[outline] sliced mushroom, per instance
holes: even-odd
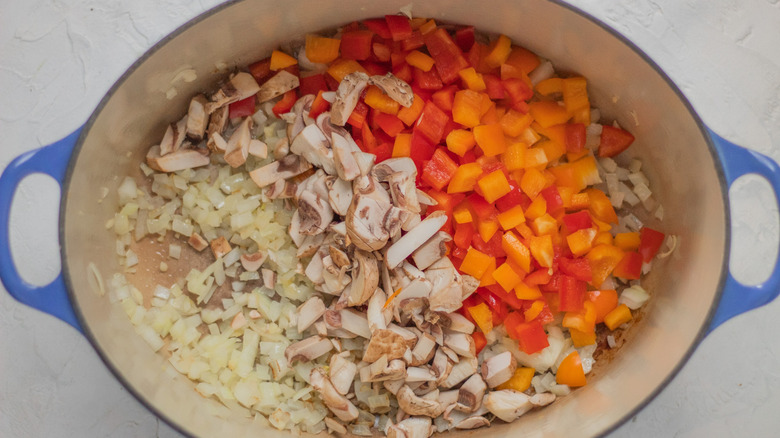
[[[208,149],[214,151],[221,149],[217,143],[217,137],[222,140],[222,142],[226,144],[220,135],[225,131],[229,117],[229,108],[227,105],[216,110],[210,115],[207,131],[208,140],[207,144]],[[223,152],[225,148],[224,144],[221,148]]]
[[[285,356],[289,364],[291,365],[296,361],[311,361],[327,353],[333,348],[333,344],[328,339],[318,336],[313,336],[291,344],[285,350]]]
[[[348,432],[345,426],[336,420],[330,417],[324,417],[324,421],[329,431],[336,434],[344,435]]]
[[[475,325],[465,317],[458,313],[453,312],[448,314],[450,322],[448,329],[452,331],[464,333],[469,334],[473,333],[475,329]]]
[[[209,155],[205,155],[194,149],[179,149],[164,156],[160,155],[160,146],[152,146],[146,156],[147,164],[153,169],[162,172],[173,172],[198,167],[205,166],[210,163]]]
[[[343,309],[340,311],[341,321],[341,328],[364,338],[371,338],[371,333],[365,313],[359,312],[353,309]]]
[[[268,148],[266,143],[262,141],[255,139],[251,139],[249,145],[248,150],[248,154],[261,159],[265,159],[268,155]]]
[[[353,282],[348,299],[348,306],[354,306],[361,305],[367,301],[378,286],[379,276],[378,264],[376,258],[371,254],[360,250],[356,250],[353,255],[354,263],[354,268],[352,272],[352,278]]]
[[[351,284],[352,280],[350,276],[346,274],[346,269],[340,268],[334,264],[330,255],[322,256],[323,272],[322,274],[324,282],[323,289],[327,294],[338,295],[343,294],[343,291]]]
[[[385,260],[386,265],[391,269],[395,268],[425,242],[435,234],[443,226],[447,219],[447,213],[440,210],[431,214],[427,217],[417,226],[404,235],[387,249]]]
[[[390,236],[384,226],[385,217],[392,207],[387,194],[373,178],[367,177],[360,177],[353,182],[354,195],[345,219],[348,235],[354,245],[359,248],[366,251],[373,251],[381,249],[385,246]]]
[[[393,323],[389,323],[387,329],[399,335],[403,341],[405,345],[405,347],[412,348],[416,345],[418,338],[415,333],[406,328],[397,325]]]
[[[350,142],[343,136],[336,132],[332,132],[331,143],[334,159],[335,168],[340,179],[347,181],[351,181],[361,175],[361,168],[358,162],[355,152],[352,148]]]
[[[434,206],[438,204],[438,201],[437,201],[429,195],[423,191],[419,189],[417,189],[417,193],[418,199],[421,205],[430,206]]]
[[[321,298],[316,296],[312,296],[300,306],[298,307],[297,312],[298,310],[297,327],[298,333],[302,333],[315,322],[320,319],[327,309],[326,308]]]
[[[210,114],[222,107],[226,106],[231,103],[244,99],[258,93],[260,87],[252,75],[245,72],[240,72],[235,75],[211,97],[211,101],[205,107],[206,111]]]
[[[463,291],[462,299],[465,299],[473,293],[474,293],[479,286],[480,280],[473,277],[469,275],[462,275]]]
[[[482,377],[478,374],[474,374],[462,385],[459,391],[456,409],[461,410],[468,413],[472,413],[481,407],[482,401],[487,388],[486,384]]]
[[[308,116],[314,96],[309,94],[303,96],[296,101],[291,110],[293,116],[291,121],[288,120],[287,133],[288,140],[292,142],[296,137],[306,126],[305,120]],[[283,120],[285,115],[282,115]]]
[[[329,245],[328,250],[329,254],[333,260],[335,265],[341,268],[346,267],[351,267],[351,262],[348,255],[338,247],[334,245]]]
[[[444,336],[444,345],[450,348],[459,355],[465,357],[476,357],[474,341],[472,337],[463,333],[449,333]]]
[[[399,389],[404,386],[405,382],[402,377],[397,380],[386,380],[382,382],[384,388],[388,390],[391,394],[396,395]]]
[[[398,390],[396,395],[399,407],[401,409],[405,412],[411,415],[420,415],[433,418],[442,414],[444,407],[437,401],[424,399],[415,395],[413,390],[409,386],[405,385]]]
[[[404,360],[396,359],[388,361],[387,355],[381,355],[376,361],[365,367],[360,369],[360,380],[365,383],[374,382],[378,382],[393,381],[404,378],[406,371]]]
[[[482,416],[470,416],[454,424],[455,429],[468,430],[490,426],[490,421]]]
[[[340,216],[346,216],[347,212],[352,201],[353,195],[352,187],[350,183],[342,179],[335,176],[330,176],[324,181],[328,190],[328,199],[334,212]]]
[[[160,155],[165,156],[180,149],[186,135],[187,116],[184,117],[176,123],[172,123],[168,126],[160,144]]]
[[[257,93],[258,102],[261,103],[265,102],[281,95],[293,89],[297,88],[300,84],[299,77],[284,70],[281,70],[269,79],[260,87]]]
[[[345,76],[340,83],[336,91],[336,96],[334,101],[331,106],[331,122],[335,125],[340,126],[344,126],[357,104],[361,93],[369,83],[369,77],[365,73],[359,72],[354,72]]]
[[[218,259],[222,257],[231,251],[231,247],[229,243],[224,236],[220,236],[210,242],[210,246],[214,257]]]
[[[357,408],[343,395],[339,393],[325,374],[323,370],[319,368],[313,368],[309,376],[311,385],[317,390],[322,399],[325,404],[333,413],[337,417],[343,421],[350,422],[358,418],[359,412]]]
[[[379,359],[382,355],[387,355],[388,361],[402,358],[407,347],[404,337],[390,329],[382,330],[380,329],[373,332],[371,337],[366,347],[362,360],[366,362],[374,362]]]
[[[484,400],[484,406],[493,414],[497,417],[506,422],[511,422],[515,420],[519,417],[533,408],[529,396],[521,392],[513,390],[499,390],[497,391],[490,391],[486,396]]]
[[[514,357],[508,350],[483,361],[481,371],[482,376],[489,387],[494,388],[507,381],[512,377],[516,369],[517,365],[516,359]]]
[[[277,275],[276,271],[265,268],[261,268],[261,273],[263,284],[263,286],[269,289],[274,290],[276,283]]]
[[[329,367],[329,374],[331,382],[336,390],[342,395],[346,395],[352,386],[353,381],[357,371],[357,366],[353,361],[349,359],[350,353],[345,351],[339,354],[335,354],[330,358]]]
[[[258,271],[267,258],[267,254],[260,251],[249,254],[241,254],[240,260],[242,267],[247,271]]]
[[[388,438],[428,438],[433,433],[434,429],[431,418],[429,417],[411,417],[403,420],[394,425],[391,425],[387,428],[386,433]]]
[[[299,228],[301,234],[308,235],[315,235],[324,232],[327,226],[333,220],[333,211],[327,198],[322,196],[318,191],[308,190],[304,190],[298,199],[298,210],[300,223]]]
[[[230,137],[228,141],[224,157],[225,160],[231,167],[236,168],[244,164],[248,156],[251,139],[251,127],[252,121],[251,117],[246,117]]]
[[[452,240],[452,238],[447,232],[439,231],[415,251],[412,253],[412,257],[418,269],[425,270],[435,262],[446,256],[447,250],[446,243]]]
[[[272,152],[274,158],[278,160],[288,155],[289,151],[290,141],[286,138],[281,138],[273,145]]]
[[[391,309],[384,307],[387,297],[387,296],[381,288],[377,288],[371,296],[368,301],[366,313],[370,331],[373,332],[380,329],[387,329],[388,324],[392,318],[392,314]]]
[[[413,366],[411,367],[407,367],[406,373],[407,373],[405,380],[407,383],[414,382],[434,382],[436,379],[436,377],[429,367],[419,367]]]
[[[296,192],[297,188],[296,184],[290,181],[284,180],[279,180],[274,183],[266,188],[265,195],[270,199],[288,199],[293,197]]]
[[[290,146],[290,151],[301,156],[314,165],[324,170],[327,174],[332,175],[336,174],[336,170],[334,162],[333,152],[330,146],[330,141],[317,125],[309,125],[302,129],[302,131],[295,137]]]
[[[200,252],[209,246],[208,242],[201,236],[197,233],[193,232],[188,239],[188,244],[196,250]]]
[[[438,387],[442,382],[446,380],[453,368],[453,364],[442,350],[441,348],[436,350],[434,355],[431,370],[437,378],[435,382]]]
[[[543,393],[537,393],[532,396],[529,400],[531,404],[537,407],[543,407],[548,405],[552,403],[556,399],[556,395],[552,393],[547,392]]]
[[[451,388],[457,385],[464,380],[472,376],[477,372],[478,364],[478,360],[473,357],[469,358],[463,358],[458,363],[454,364],[450,373],[440,384],[441,387],[446,388]]]
[[[426,278],[432,283],[432,291],[429,298],[430,309],[434,311],[447,312],[453,312],[461,307],[463,286],[461,277],[448,257],[441,257],[425,271]]]
[[[403,106],[408,108],[413,104],[414,94],[409,84],[389,72],[383,76],[380,75],[370,76],[370,83],[375,85],[391,98]]]
[[[414,179],[417,174],[417,168],[413,160],[408,157],[397,157],[388,159],[376,164],[371,170],[371,174],[380,182],[388,182],[392,174],[397,173],[409,175]]]
[[[307,161],[296,155],[288,155],[278,160],[270,163],[257,169],[251,171],[250,176],[257,186],[262,188],[281,180],[297,176],[313,167]]]
[[[394,205],[411,213],[417,214],[421,212],[421,207],[417,198],[417,194],[415,182],[415,176],[404,172],[395,172],[388,177],[389,190],[393,200]]]
[[[196,143],[201,141],[204,137],[209,120],[209,116],[204,106],[209,102],[204,95],[200,94],[193,97],[190,102],[187,116],[186,131],[186,135]]]
[[[296,255],[300,258],[304,258],[312,256],[320,247],[323,243],[327,235],[321,233],[316,235],[306,235],[304,236],[300,245],[298,245],[298,249]]]
[[[412,352],[413,361],[409,364],[415,367],[429,362],[434,356],[436,348],[436,342],[434,337],[427,333],[422,333]]]

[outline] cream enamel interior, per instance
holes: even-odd
[[[592,103],[635,133],[638,140],[631,153],[642,158],[653,188],[666,213],[661,229],[680,236],[680,244],[673,256],[658,264],[645,283],[653,296],[642,319],[628,337],[630,341],[610,363],[599,368],[588,385],[543,410],[526,415],[516,423],[470,432],[495,436],[589,436],[603,433],[625,418],[670,378],[697,340],[719,290],[727,243],[727,210],[717,164],[698,121],[668,82],[636,52],[603,28],[564,6],[541,0],[497,0],[478,2],[459,0],[414,3],[414,14],[444,21],[472,24],[485,31],[500,33],[552,60],[558,68],[581,73],[589,79]],[[107,280],[118,268],[114,254],[114,235],[103,226],[115,211],[117,201],[110,196],[99,204],[101,186],[114,192],[123,174],[135,173],[148,147],[159,141],[166,123],[179,119],[192,95],[211,87],[221,76],[216,64],[244,65],[262,57],[283,42],[358,19],[394,13],[409,1],[367,2],[341,0],[272,2],[246,0],[225,6],[172,37],[136,65],[111,92],[89,121],[64,191],[63,242],[65,263],[75,306],[94,345],[114,371],[137,396],[182,431],[199,436],[289,436],[286,432],[264,429],[196,394],[189,380],[180,376],[136,334],[122,309],[97,296],[88,285],[87,264],[93,261]],[[196,70],[198,79],[190,83],[173,80],[184,67]],[[178,94],[170,101],[165,94],[173,85]]]

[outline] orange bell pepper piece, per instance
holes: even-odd
[[[602,244],[611,245],[615,242],[612,236],[608,231],[598,231],[592,242],[593,246],[601,245]]]
[[[493,278],[492,274],[496,269],[496,265],[497,263],[495,258],[491,258],[490,262],[484,274],[480,279],[480,287],[484,287],[496,284],[496,280]]]
[[[500,226],[497,219],[484,219],[478,221],[477,226],[477,230],[480,236],[484,242],[488,242],[492,237],[498,230]]]
[[[411,107],[401,107],[396,115],[406,126],[412,126],[417,120],[422,112],[425,105],[425,101],[419,96],[415,94]]]
[[[516,204],[515,206],[506,211],[502,212],[497,216],[499,223],[504,231],[510,230],[527,221],[523,212],[522,206]]]
[[[500,169],[492,172],[480,178],[477,182],[477,184],[481,190],[484,198],[488,203],[492,203],[505,195],[511,191],[511,188],[504,172]]]
[[[474,220],[473,216],[469,208],[465,205],[461,204],[456,207],[453,211],[453,219],[456,223],[461,224],[468,223],[472,223]]]
[[[435,20],[431,19],[429,20],[428,20],[420,26],[418,30],[424,35],[436,29],[437,26]]]
[[[326,64],[338,58],[340,45],[341,41],[338,39],[328,38],[310,34],[306,35],[305,52],[306,56],[312,63],[321,63]]]
[[[504,263],[496,269],[492,274],[493,277],[496,281],[506,292],[513,291],[515,287],[521,282],[521,278],[508,263]]]
[[[529,114],[523,114],[511,108],[502,115],[499,122],[503,129],[505,134],[510,137],[516,137],[521,135],[525,129],[532,125],[533,117]]]
[[[544,310],[545,302],[544,300],[535,300],[529,308],[525,310],[524,314],[526,321],[531,321],[534,319]]]
[[[562,361],[558,368],[556,375],[556,383],[566,385],[573,387],[585,386],[588,383],[582,366],[581,359],[577,351],[573,351]]]
[[[525,154],[527,147],[523,142],[510,142],[507,146],[506,151],[501,155],[501,160],[509,172],[521,169],[525,167]]]
[[[586,299],[594,304],[596,313],[595,324],[604,322],[604,317],[618,306],[618,295],[615,289],[610,290],[596,290],[587,292]]]
[[[459,90],[455,94],[452,111],[453,121],[468,127],[474,127],[479,125],[482,113],[483,97],[482,93],[472,90]]]
[[[336,81],[341,82],[346,75],[358,71],[365,73],[367,73],[364,67],[354,60],[346,59],[339,59],[330,64],[327,71]]]
[[[476,324],[485,335],[491,332],[493,328],[492,312],[485,302],[483,302],[475,306],[468,307],[467,310],[474,320]]]
[[[592,345],[596,343],[596,335],[595,330],[587,332],[583,332],[573,328],[569,328],[569,333],[575,348],[583,347],[588,345]]]
[[[486,89],[486,85],[484,80],[482,74],[478,73],[473,67],[469,67],[458,72],[459,76],[463,82],[466,88],[471,90],[478,91],[482,91]]]
[[[457,155],[462,157],[477,144],[472,132],[464,129],[453,129],[447,136],[445,141],[448,149],[449,150]]]
[[[447,188],[447,193],[463,193],[472,191],[477,183],[478,178],[483,174],[482,166],[478,163],[474,162],[461,165],[456,169],[451,179]]]
[[[489,50],[484,59],[485,64],[490,68],[498,68],[507,60],[511,52],[511,40],[507,37],[501,34],[497,40],[496,40],[489,46]]]
[[[529,105],[529,111],[535,121],[545,128],[555,125],[567,122],[571,117],[565,106],[560,105],[554,101],[541,101],[537,102],[531,102]]]
[[[525,194],[531,198],[536,198],[541,191],[547,186],[547,180],[542,172],[534,168],[529,168],[524,173],[520,181],[520,188]]]
[[[594,239],[598,232],[593,228],[584,228],[576,231],[565,237],[569,248],[573,255],[577,256],[581,256],[589,252],[592,248]]]
[[[497,387],[498,390],[503,390],[508,389],[523,392],[530,388],[535,372],[535,368],[523,367],[518,367],[511,378]]]
[[[398,113],[400,104],[386,94],[379,88],[373,85],[367,87],[364,99],[365,104],[372,108],[373,108],[380,112],[394,115]]]
[[[556,93],[563,93],[563,78],[552,77],[541,81],[536,85],[536,91],[540,94],[544,96],[549,96]]]
[[[435,63],[434,59],[424,53],[417,50],[413,50],[406,55],[405,60],[410,66],[418,68],[423,71],[426,72],[430,71],[433,67]]]
[[[485,155],[489,157],[500,155],[506,151],[506,141],[500,124],[494,123],[495,124],[480,125],[473,128],[474,136],[477,144]]]
[[[392,158],[403,157],[409,157],[411,152],[411,140],[412,134],[406,133],[398,133],[395,138],[392,153]]]
[[[521,281],[517,285],[514,290],[515,295],[518,299],[523,300],[534,300],[538,299],[542,297],[541,291],[539,290],[538,286],[530,286],[526,283]]]
[[[502,235],[502,248],[505,252],[510,260],[527,273],[530,272],[530,268],[531,256],[528,248],[511,230]]]
[[[572,328],[585,333],[589,333],[594,331],[596,322],[596,309],[594,304],[588,300],[583,303],[583,308],[578,312],[566,312],[562,322],[562,326],[568,328]]]
[[[536,235],[552,235],[557,233],[559,225],[557,220],[547,213],[544,214],[532,220],[529,225]]]
[[[590,123],[590,116],[589,111],[590,105],[587,92],[587,80],[583,77],[571,77],[563,80],[563,85],[562,89],[564,105],[569,113],[576,116],[575,123]]]
[[[546,235],[542,236],[534,236],[529,239],[529,245],[531,254],[540,266],[547,268],[552,267],[553,257],[554,255],[552,239],[550,235]]]
[[[495,265],[495,259],[479,251],[472,247],[469,247],[460,267],[460,271],[475,278],[482,278],[492,261]]]
[[[523,164],[524,168],[541,168],[545,167],[548,163],[546,152],[542,148],[536,147],[532,147],[526,150]]]
[[[537,143],[534,147],[544,150],[547,162],[553,162],[563,156],[566,152],[565,145],[556,141],[550,140],[545,140]]]
[[[606,245],[602,244],[594,247],[589,251],[585,257],[590,261],[593,278],[590,283],[594,286],[599,287],[612,272],[619,262],[622,260],[624,253],[621,249],[611,245]]]
[[[609,199],[605,193],[598,189],[593,188],[586,190],[589,198],[589,210],[593,216],[597,219],[607,223],[617,223],[618,221],[617,215]]]
[[[629,308],[624,304],[620,304],[613,310],[607,314],[604,318],[604,323],[609,329],[613,331],[621,325],[631,320],[632,318],[631,312]]]
[[[297,64],[297,59],[283,52],[278,50],[274,50],[270,58],[270,70],[277,71]]]
[[[505,64],[513,66],[525,74],[528,74],[539,66],[541,62],[538,56],[534,53],[522,47],[516,46],[512,48],[512,49],[508,57],[505,62]]]
[[[568,207],[572,210],[578,210],[585,209],[589,207],[589,201],[590,203],[589,196],[585,193],[573,193],[571,196],[571,201]],[[561,189],[559,186],[559,190]]]
[[[635,251],[639,247],[640,241],[640,232],[627,232],[625,233],[617,233],[614,237],[614,245],[626,251]]]

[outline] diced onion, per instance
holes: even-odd
[[[623,290],[619,298],[619,303],[624,304],[631,309],[636,310],[646,303],[649,298],[649,294],[640,286],[636,285],[627,288]]]

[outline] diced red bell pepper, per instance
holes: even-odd
[[[642,260],[645,262],[650,262],[655,256],[663,243],[665,236],[665,234],[648,227],[643,227],[640,231],[640,243],[638,251],[642,256]]]
[[[485,287],[497,297],[498,297],[504,302],[511,308],[516,310],[520,310],[524,309],[526,301],[518,298],[513,291],[508,292],[503,290],[503,288],[497,283]]]
[[[555,185],[551,185],[540,192],[540,193],[544,198],[546,202],[547,213],[553,214],[563,208],[563,201],[558,189]]]
[[[575,278],[582,281],[589,282],[592,280],[592,272],[590,262],[584,258],[579,258],[559,257],[559,268],[561,273]]]
[[[246,98],[236,102],[231,103],[229,106],[229,118],[245,117],[250,116],[255,113],[255,105],[256,97],[257,96],[253,95]]]
[[[410,157],[414,162],[418,170],[418,180],[421,176],[425,162],[431,158],[435,150],[435,144],[426,139],[426,137],[416,130],[413,130],[412,134],[411,143]]]
[[[441,109],[446,112],[450,113],[452,112],[455,95],[456,91],[458,91],[458,87],[454,85],[449,85],[433,93],[431,100]]]
[[[413,80],[413,68],[406,63],[402,64],[393,68],[392,72],[397,78],[410,84]]]
[[[490,220],[496,218],[498,214],[497,210],[481,196],[477,193],[473,193],[467,197],[468,205],[475,215],[480,220]]]
[[[377,42],[372,43],[372,50],[373,54],[377,61],[382,62],[389,62],[391,59],[391,51],[390,47],[384,44]]]
[[[501,79],[497,76],[492,74],[483,74],[483,79],[485,83],[486,87],[486,92],[491,99],[496,100],[504,99],[506,95]]]
[[[471,334],[474,341],[476,354],[479,354],[482,350],[487,345],[487,341],[484,333],[480,331],[476,331]]]
[[[412,35],[413,30],[412,30],[409,18],[403,15],[386,15],[385,18],[391,37],[393,41],[401,41],[408,38]]]
[[[264,59],[251,64],[248,67],[250,73],[261,86],[265,81],[271,77],[272,73],[270,69],[270,57]]]
[[[358,61],[366,60],[371,56],[372,46],[373,32],[365,30],[355,30],[353,31],[347,31],[342,33],[340,47],[341,58],[347,59],[360,60]]]
[[[413,75],[413,85],[424,90],[438,90],[442,88],[443,84],[438,72],[434,69],[425,72],[417,68],[411,68]]]
[[[555,318],[552,312],[549,302],[545,301],[545,303],[542,309],[537,316],[529,321],[527,322],[536,321],[544,325],[554,322]],[[527,311],[533,305],[533,301],[528,300],[524,302],[523,312]],[[558,294],[555,294],[556,299]]]
[[[328,91],[329,89],[326,79],[324,74],[319,73],[300,78],[300,84],[299,89],[302,96],[308,94],[317,95],[318,91]]]
[[[437,190],[442,190],[449,182],[458,167],[457,163],[448,156],[446,148],[438,147],[434,152],[433,156],[423,167],[422,181]]]
[[[533,97],[533,90],[528,84],[521,79],[517,78],[509,78],[502,81],[502,85],[508,96],[514,105],[520,102],[525,102]]]
[[[631,133],[623,129],[614,127],[609,125],[603,125],[598,150],[598,157],[612,157],[622,152],[632,144],[635,138]]]
[[[379,163],[392,157],[393,144],[388,142],[383,142],[376,147],[372,152],[376,157],[376,163]]]
[[[478,233],[473,236],[471,244],[476,249],[486,254],[497,258],[506,257],[506,253],[502,247],[502,233],[496,231],[487,243],[485,242]]]
[[[524,323],[525,319],[522,312],[513,311],[508,313],[503,322],[506,330],[509,337],[516,340],[518,339],[517,328],[519,325]]]
[[[456,223],[454,224],[455,232],[453,236],[453,241],[456,247],[463,249],[467,249],[471,244],[475,231],[474,222],[468,223],[461,223],[463,224]]]
[[[401,41],[401,48],[404,52],[408,52],[419,48],[424,45],[424,41],[422,33],[418,30],[414,30],[410,36]]]
[[[504,212],[518,205],[522,206],[525,211],[531,203],[531,199],[524,193],[522,191],[514,181],[515,180],[510,180],[510,185],[511,189],[509,193],[498,199],[495,204],[499,211]]]
[[[363,24],[371,31],[377,34],[380,38],[385,39],[391,39],[392,37],[387,21],[384,19],[379,18],[375,19],[368,19],[363,21]]]
[[[391,137],[395,137],[406,128],[403,123],[397,116],[385,113],[377,112],[375,118],[376,122],[381,129]]]
[[[492,312],[493,324],[495,326],[503,322],[509,312],[509,309],[506,303],[497,295],[486,288],[477,288],[476,293],[481,296]]]
[[[362,128],[363,125],[367,117],[369,111],[369,107],[361,101],[359,101],[352,113],[350,115],[347,121],[351,126],[358,129]]]
[[[561,275],[559,279],[559,295],[560,299],[559,308],[560,311],[569,312],[567,311],[577,312],[581,310],[583,305],[587,289],[587,285],[585,281],[580,280],[568,275]]]
[[[361,61],[360,63],[366,71],[369,76],[378,75],[384,75],[390,71],[386,65],[373,62],[369,61]]]
[[[377,141],[368,123],[364,123],[361,129],[361,138],[364,152],[373,153],[379,143]]]
[[[438,210],[442,210],[451,216],[453,209],[466,197],[462,194],[449,194],[443,191],[432,189],[425,192],[430,196],[437,201],[437,205],[428,207],[428,213]]]
[[[275,104],[272,109],[273,113],[278,117],[282,114],[289,112],[294,104],[297,100],[296,90],[290,90],[283,95],[282,99]]]
[[[455,43],[445,29],[441,28],[437,29],[424,35],[425,44],[431,57],[435,60],[435,66],[442,81],[447,84],[453,82],[459,78],[458,72],[463,69],[469,66],[468,62],[463,55],[461,50]]]
[[[580,123],[571,123],[566,125],[565,133],[566,151],[570,153],[577,153],[581,152],[585,149],[586,137],[586,128],[584,124]]]
[[[535,320],[534,321],[521,323],[516,326],[513,331],[518,341],[521,350],[528,354],[533,354],[538,352],[549,346],[547,335],[541,323]]]
[[[458,47],[464,52],[468,52],[471,48],[475,41],[475,30],[474,26],[468,26],[456,30],[455,35],[455,40]]]
[[[427,101],[421,114],[413,129],[414,132],[420,135],[433,144],[438,144],[443,137],[446,124],[449,120],[449,116],[431,101]]]
[[[565,231],[570,234],[581,229],[591,228],[593,225],[591,217],[587,210],[581,210],[581,211],[574,213],[564,215],[562,219],[563,223],[565,227]]]
[[[617,264],[612,273],[616,277],[617,277],[629,280],[636,280],[640,278],[643,261],[642,255],[638,252],[631,251],[625,253],[621,261]]]

